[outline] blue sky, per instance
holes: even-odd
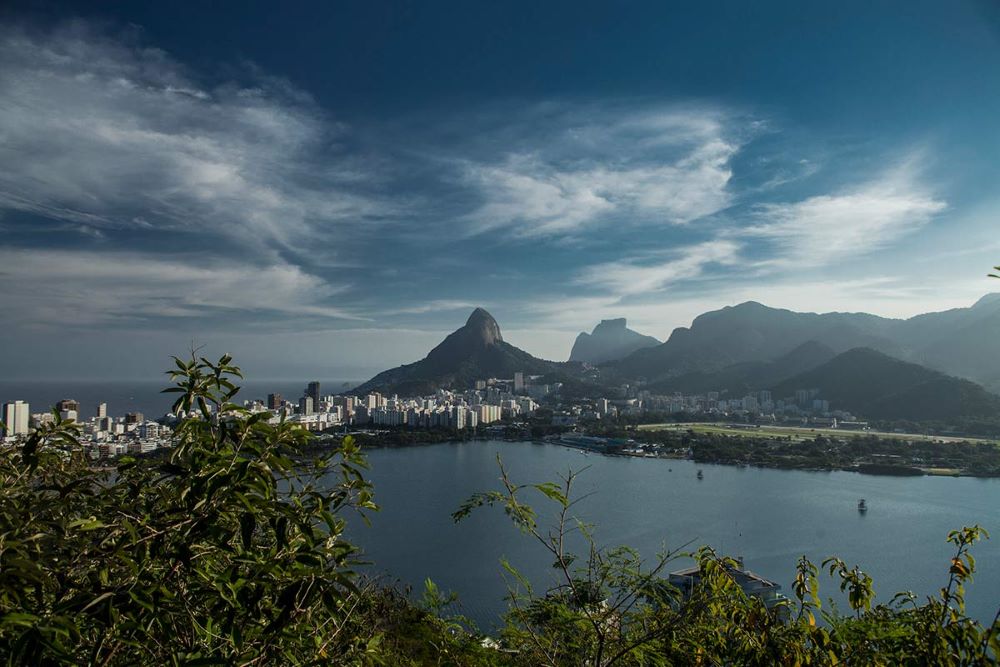
[[[88,3],[16,4],[0,13],[0,282],[4,318],[0,377],[149,377],[193,341],[211,352],[232,351],[254,377],[363,378],[383,368],[417,359],[480,304],[496,315],[508,340],[541,357],[565,359],[576,333],[607,317],[628,317],[631,327],[663,339],[701,312],[750,299],[803,311],[865,311],[896,317],[970,304],[993,288],[984,273],[1000,260],[1000,5],[962,2],[720,3],[605,2],[489,3]]]

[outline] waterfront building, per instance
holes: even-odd
[[[451,408],[449,419],[449,426],[457,430],[460,430],[466,428],[467,416],[468,410],[461,406],[455,406]]]
[[[473,407],[473,411],[477,414],[477,422],[483,424],[487,424],[501,420],[502,412],[500,406],[497,405],[481,404]]]

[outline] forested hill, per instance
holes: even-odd
[[[824,364],[779,383],[771,389],[775,397],[790,396],[798,389],[817,389],[821,398],[828,400],[837,408],[851,411],[871,419],[924,421],[929,420],[951,420],[959,418],[988,418],[1000,415],[1000,397],[970,381],[946,375],[913,363],[905,362],[869,348],[856,348],[839,355]]]

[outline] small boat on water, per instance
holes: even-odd
[[[858,503],[857,508],[860,513],[864,513],[867,512],[867,507],[866,500],[864,499],[859,499]]]
[[[697,472],[697,479],[701,480],[704,477],[703,472],[703,471],[699,469]]]

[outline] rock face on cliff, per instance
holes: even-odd
[[[528,374],[546,374],[558,369],[560,364],[539,359],[505,342],[498,323],[485,309],[476,308],[463,326],[450,334],[422,360],[385,371],[353,390],[352,393],[366,393],[372,391],[410,395],[429,393],[440,387],[465,388],[476,380],[492,377],[511,378],[516,371]]]
[[[660,341],[650,336],[644,335],[627,328],[625,318],[601,320],[590,334],[580,333],[573,346],[569,360],[594,364],[621,359],[638,350],[658,345]]]

